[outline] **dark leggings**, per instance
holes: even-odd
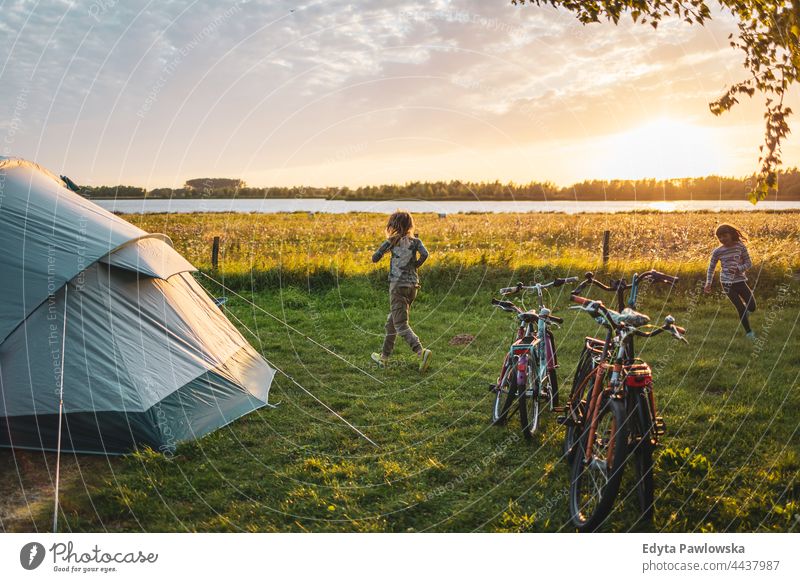
[[[746,333],[751,332],[748,315],[756,310],[756,302],[751,290],[745,282],[741,281],[722,286],[724,291],[735,307]]]

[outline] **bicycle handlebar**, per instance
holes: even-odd
[[[616,291],[621,288],[624,289],[630,288],[628,284],[620,287],[621,281],[616,281],[612,280],[611,285],[607,285],[595,279],[593,272],[585,272],[584,279],[572,292],[573,296],[580,292],[585,288],[591,286],[595,286],[606,291]]]
[[[595,310],[608,311],[608,310],[601,301],[594,300],[583,297],[573,293],[571,296],[571,301],[587,308],[586,310]],[[594,308],[595,309],[590,309],[590,306]]]
[[[541,318],[548,323],[563,324],[564,322],[563,318],[549,314],[541,315],[534,312],[533,311],[525,312],[513,303],[509,301],[498,300],[493,298],[490,303],[506,311],[514,313],[518,315],[529,314],[537,320]]]
[[[673,337],[688,344],[688,340],[683,336],[687,331],[683,328],[670,323],[665,323],[664,325],[648,332],[643,331],[639,329],[634,330],[635,335],[643,337],[652,337],[666,331],[670,332]],[[672,316],[668,316],[669,319]]]
[[[564,322],[563,318],[550,314],[546,316],[544,316],[546,322],[548,320],[560,325],[564,323]]]
[[[613,329],[623,327],[615,322],[612,316],[613,312],[606,307],[601,301],[592,300],[578,295],[572,294],[570,299],[577,304],[574,308],[580,309],[595,317],[601,316],[605,320],[605,324]],[[665,322],[662,326],[650,331],[644,331],[639,328],[633,328],[633,333],[638,336],[645,337],[651,337],[667,331],[669,332],[677,339],[689,343],[684,336],[686,332],[685,328],[675,325],[675,319],[670,314],[665,318]]]
[[[594,286],[606,291],[616,292],[617,291],[630,289],[634,283],[625,283],[624,280],[616,280],[612,279],[608,285],[594,278],[594,272],[586,272],[583,280],[580,285],[573,290],[573,294],[576,294],[588,286]],[[670,276],[655,270],[651,270],[643,273],[634,275],[634,281],[650,280],[654,282],[673,284],[678,281],[678,276]]]
[[[670,276],[658,271],[654,270],[650,270],[637,276],[638,280],[650,280],[655,283],[668,283],[666,284],[674,285],[678,280],[678,276]]]
[[[549,284],[543,285],[544,288],[551,285],[555,287],[559,287],[567,283],[575,283],[579,281],[578,277],[574,277],[561,278],[557,278]]]
[[[580,280],[576,277],[568,277],[566,278],[557,278],[548,283],[533,283],[527,286],[520,282],[519,282],[514,286],[500,289],[499,293],[504,296],[512,295],[524,290],[525,291],[536,291],[551,287],[560,287],[567,283],[574,283]]]
[[[523,311],[517,306],[509,301],[504,301],[492,298],[491,304],[500,308],[504,310],[517,313],[521,313]]]
[[[512,287],[502,288],[499,291],[500,295],[506,296],[515,294],[522,290],[523,285],[520,281],[516,286]]]

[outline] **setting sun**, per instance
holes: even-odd
[[[601,172],[606,178],[634,179],[647,178],[666,179],[676,177],[686,177],[712,174],[718,172],[721,166],[720,161],[725,148],[715,131],[710,128],[698,126],[668,118],[660,118],[624,132],[608,136],[601,140],[605,154],[600,161]]]

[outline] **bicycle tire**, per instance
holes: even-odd
[[[492,411],[492,425],[502,425],[506,423],[509,415],[513,413],[511,409],[513,403],[516,398],[516,379],[515,358],[509,364],[506,369],[500,384],[495,392]]]
[[[612,509],[618,493],[627,454],[627,425],[625,421],[625,404],[617,399],[604,397],[599,414],[597,435],[591,462],[587,465],[584,461],[585,453],[588,442],[588,423],[576,445],[572,465],[569,494],[570,515],[574,526],[581,532],[592,532],[600,528]],[[582,493],[586,485],[594,487],[590,499],[597,499],[592,508],[584,501]],[[609,467],[608,460],[594,453],[607,453],[613,443],[613,458]],[[598,483],[595,474],[599,477],[605,478],[605,482]],[[609,425],[607,429],[604,422],[610,419]]]
[[[590,383],[585,397],[578,392],[586,389],[584,382],[587,376],[593,372],[595,365],[590,352],[584,347],[574,377],[566,412],[567,418],[582,418],[583,414],[583,409],[582,400],[589,400],[591,393],[592,384]],[[570,467],[574,456],[575,445],[580,433],[580,427],[571,422],[566,425],[564,441],[562,448],[562,457]]]
[[[632,451],[634,463],[634,468],[640,512],[639,523],[651,523],[653,519],[655,490],[654,481],[654,462],[653,457],[654,447],[651,437],[653,429],[649,403],[644,393],[638,392],[635,396],[634,404],[635,410],[634,418],[636,422],[635,435],[638,439]]]
[[[532,439],[539,425],[540,411],[539,383],[537,379],[538,373],[538,364],[535,358],[529,358],[526,373],[526,385],[524,389],[519,391],[519,398],[520,420],[523,436],[528,440]]]
[[[553,409],[559,405],[559,390],[558,379],[556,369],[549,369],[548,373],[551,389],[551,396],[549,404],[552,413]]]

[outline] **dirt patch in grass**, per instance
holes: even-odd
[[[54,502],[54,486],[56,467],[56,455],[52,453],[10,449],[1,449],[0,454],[0,474],[4,475],[0,483],[0,531],[6,532],[21,531],[50,531],[51,524],[42,522],[42,516],[47,515],[52,519],[52,506]],[[65,489],[80,486],[83,473],[92,473],[107,466],[107,462],[99,457],[77,456],[70,454],[62,454],[61,465],[61,487]]]

